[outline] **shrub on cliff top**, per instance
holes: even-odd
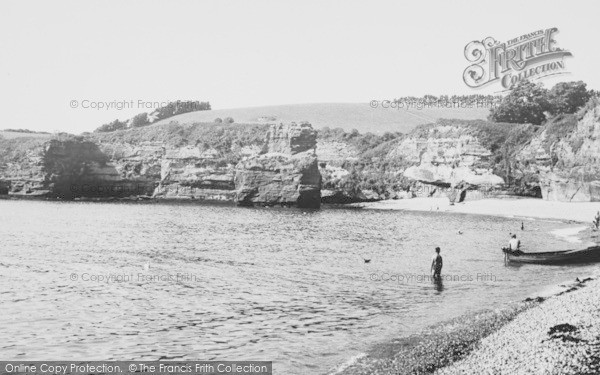
[[[497,122],[542,124],[546,119],[546,113],[551,115],[568,114],[574,113],[580,108],[593,96],[594,92],[586,90],[586,85],[583,81],[571,82],[561,82],[556,84],[549,90],[545,89],[541,83],[535,84],[525,80],[519,83],[507,96],[503,98],[499,106],[490,111],[489,119]]]
[[[549,99],[548,90],[544,88],[541,84],[535,84],[525,80],[519,83],[502,101],[498,107],[491,109],[489,119],[496,122],[519,123],[529,123],[539,125],[546,119],[544,112],[551,111],[551,104]]]
[[[210,148],[217,150],[222,158],[233,154],[234,150],[246,146],[260,146],[264,144],[269,126],[261,124],[256,125],[203,123],[197,123],[190,125],[182,125],[176,122],[165,124],[155,125],[110,133],[94,133],[91,138],[102,142],[139,144],[143,142],[157,142],[164,143],[166,147],[198,146],[204,149]]]
[[[364,134],[359,133],[358,130],[354,129],[350,132],[346,132],[341,128],[336,128],[332,129],[328,127],[324,127],[318,130],[318,137],[319,141],[332,141],[344,143],[354,146],[360,154],[367,152],[377,147],[382,144],[401,137],[404,135],[399,132],[386,132],[382,135],[373,134],[369,132]]]
[[[588,101],[585,105],[580,108],[576,114],[578,120],[580,120],[590,111],[594,110],[595,108],[600,106],[600,97],[598,96],[593,95]]]
[[[40,147],[46,140],[41,138],[27,137],[16,138],[10,139],[6,139],[0,136],[0,166],[8,162],[16,162],[27,158],[27,154],[36,147]]]
[[[211,109],[210,102],[188,101],[176,101],[174,102],[170,102],[163,106],[157,108],[149,115],[146,113],[141,113],[133,117],[130,121],[130,127],[139,127],[146,126],[154,122],[162,120],[170,117],[189,112],[209,110]],[[128,121],[121,122],[118,119],[110,123],[105,124],[96,129],[94,132],[111,132],[121,130],[127,128]]]
[[[591,92],[586,89],[586,84],[582,81],[575,82],[561,82],[556,84],[549,92],[549,98],[551,105],[551,114],[571,114],[576,112],[580,108],[585,105],[591,96]]]
[[[132,118],[131,121],[130,126],[134,128],[137,127],[141,127],[150,124],[150,121],[147,113],[140,113]]]
[[[105,124],[93,131],[96,132],[111,132],[119,130],[126,129],[127,128],[127,124],[126,122],[122,122],[117,119],[112,122]]]

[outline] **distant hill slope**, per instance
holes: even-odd
[[[52,134],[43,133],[27,132],[17,132],[0,130],[0,137],[7,139],[22,138],[24,137],[29,138],[50,139],[52,136]]]
[[[374,133],[395,132],[407,132],[422,124],[431,123],[441,118],[463,119],[467,120],[478,119],[485,119],[489,113],[489,109],[481,108],[466,109],[458,108],[428,108],[420,110],[414,109],[371,108],[369,103],[321,103],[317,104],[301,104],[255,107],[192,112],[179,115],[157,122],[156,124],[166,124],[174,120],[182,124],[211,122],[218,118],[232,117],[236,123],[295,122],[308,121],[317,129],[325,127],[335,128],[340,127],[347,131],[356,129],[362,133],[370,132]]]

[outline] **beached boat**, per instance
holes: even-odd
[[[506,248],[502,249],[505,255],[505,261],[520,263],[543,264],[566,264],[579,263],[600,262],[600,246],[593,246],[585,249],[569,250],[548,252],[526,253],[525,252],[515,253]]]

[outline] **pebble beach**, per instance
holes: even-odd
[[[385,350],[377,349],[337,372],[344,374],[429,374],[446,375],[469,374],[600,374],[600,275],[582,275],[576,279],[560,285],[549,286],[534,296],[495,311],[485,311],[431,327],[432,335],[425,332],[417,338],[411,338],[388,344]],[[576,227],[558,231],[552,234],[563,238],[577,247],[584,247],[598,242],[598,234],[590,229],[591,218],[600,208],[600,203],[575,203],[551,202],[529,199],[491,199],[468,202],[451,206],[446,199],[428,198],[412,199],[361,204],[362,208],[419,211],[432,211],[532,218],[553,219],[580,225]]]
[[[578,283],[557,296],[552,297],[521,313],[513,320],[505,325],[497,331],[481,340],[476,349],[464,358],[434,373],[440,375],[469,374],[600,374],[600,300],[599,296],[600,280],[595,279]]]

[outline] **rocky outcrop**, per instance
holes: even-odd
[[[66,199],[84,197],[104,198],[108,197],[151,196],[155,188],[157,179],[160,175],[160,159],[165,150],[160,144],[144,143],[139,145],[123,144],[98,145],[91,141],[69,141],[52,141],[44,156],[45,164],[45,170],[51,183],[51,195]]]
[[[51,192],[46,180],[46,175],[44,171],[44,144],[37,144],[29,145],[29,148],[23,151],[23,155],[7,157],[5,163],[0,163],[0,194],[9,194],[21,196],[42,196]]]
[[[281,125],[272,125],[268,135],[268,148],[267,153],[245,158],[236,165],[235,172],[236,202],[241,205],[272,205],[276,204],[302,207],[319,208],[321,200],[321,176],[319,172],[316,152],[316,131],[308,124],[297,124]]]
[[[518,169],[514,174],[526,174],[534,177],[541,190],[542,197],[547,200],[578,202],[600,201],[600,103],[593,101],[577,114],[560,116],[550,121],[540,129],[538,133],[527,146],[523,148],[516,158]]]
[[[445,196],[452,202],[502,195],[524,195],[564,201],[600,201],[600,104],[597,100],[575,115],[559,116],[540,127],[524,124],[502,124],[479,120],[440,120],[434,124],[419,126],[407,135],[382,136],[330,129],[322,139],[317,139],[317,133],[310,124],[248,125],[198,124],[185,127],[175,123],[90,136],[41,142],[0,139],[0,194],[57,197],[67,199],[82,197],[153,197],[157,199],[177,199],[234,201],[241,205],[297,205],[303,207],[318,207],[320,202],[334,203]]]
[[[11,184],[10,181],[4,181],[0,180],[0,195],[7,195],[9,192],[11,188]]]
[[[324,199],[340,203],[345,202],[388,199],[402,199],[414,197],[447,197],[453,202],[499,195],[518,195],[539,196],[539,187],[526,185],[519,179],[512,178],[510,169],[512,157],[522,144],[530,140],[534,130],[531,125],[489,123],[482,120],[469,121],[463,120],[441,120],[434,124],[420,126],[407,135],[395,137],[372,148],[363,148],[362,144],[372,142],[373,136],[366,135],[362,138],[355,140],[352,134],[342,134],[336,138],[350,141],[344,146],[331,140],[321,141],[318,149],[321,173],[324,178]],[[352,146],[358,146],[363,151],[352,154]],[[322,156],[323,149],[330,151]],[[344,156],[336,159],[336,154]]]
[[[225,135],[226,131],[236,133],[235,129],[217,126],[212,130],[202,129],[205,138],[221,143],[220,151],[205,141],[190,145],[174,145],[159,141],[127,141],[127,132],[116,138],[79,138],[54,139],[24,150],[18,157],[11,154],[0,161],[0,194],[27,196],[43,196],[63,199],[140,197],[162,199],[182,199],[235,201],[242,205],[256,204],[267,205],[279,204],[306,207],[320,207],[320,176],[315,152],[316,142],[316,131],[308,124],[272,125],[262,144],[233,142]],[[254,137],[250,130],[240,127],[241,137]]]
[[[183,148],[168,150],[162,159],[161,168],[160,182],[154,193],[155,198],[188,199],[233,201],[235,196],[234,173],[234,166],[218,159],[218,153],[213,149],[202,151],[197,147],[188,146]]]
[[[477,186],[499,186],[505,183],[503,178],[494,174],[490,164],[491,150],[485,148],[475,136],[469,134],[465,129],[458,126],[437,126],[429,129],[429,134],[411,137],[403,140],[390,156],[401,156],[406,160],[415,164],[404,171],[404,176],[410,179],[426,183],[445,187],[449,187],[462,183]]]
[[[298,124],[294,123],[288,124],[271,125],[267,138],[268,152],[271,153],[280,153],[293,155],[308,151],[312,151],[312,154],[316,154],[317,137],[317,133],[310,124],[305,122]]]

